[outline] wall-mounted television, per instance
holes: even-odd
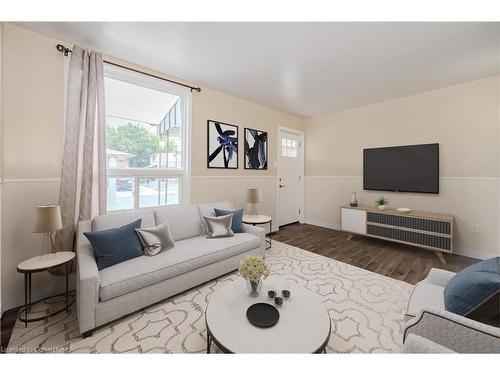
[[[427,144],[363,149],[363,190],[372,190],[406,192],[428,193],[439,194],[439,143]]]

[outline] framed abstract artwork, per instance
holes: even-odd
[[[257,169],[266,170],[268,167],[268,133],[266,132],[248,128],[244,128],[244,169]]]
[[[207,149],[208,153],[207,158],[207,168],[238,169],[238,126],[224,123],[218,121],[208,120],[207,123],[208,134],[207,139]]]

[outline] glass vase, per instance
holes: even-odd
[[[249,292],[251,297],[254,298],[258,296],[260,291],[262,287],[262,280],[261,278],[253,280],[251,279],[246,280],[248,281],[248,286]]]

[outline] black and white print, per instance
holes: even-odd
[[[208,131],[207,148],[208,152],[207,159],[207,168],[238,169],[238,126],[233,125],[211,120],[207,120]]]
[[[245,128],[244,137],[244,143],[245,162],[244,169],[261,169],[265,170],[268,166],[268,132],[260,131],[255,129]]]

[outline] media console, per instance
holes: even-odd
[[[341,206],[341,230],[350,233],[349,240],[355,235],[362,235],[410,245],[434,251],[437,256],[442,263],[446,263],[443,253],[452,253],[453,249],[453,227],[454,217],[451,215],[418,211],[411,211],[408,213],[404,213],[391,209],[381,210],[376,207],[359,205],[358,207]]]

